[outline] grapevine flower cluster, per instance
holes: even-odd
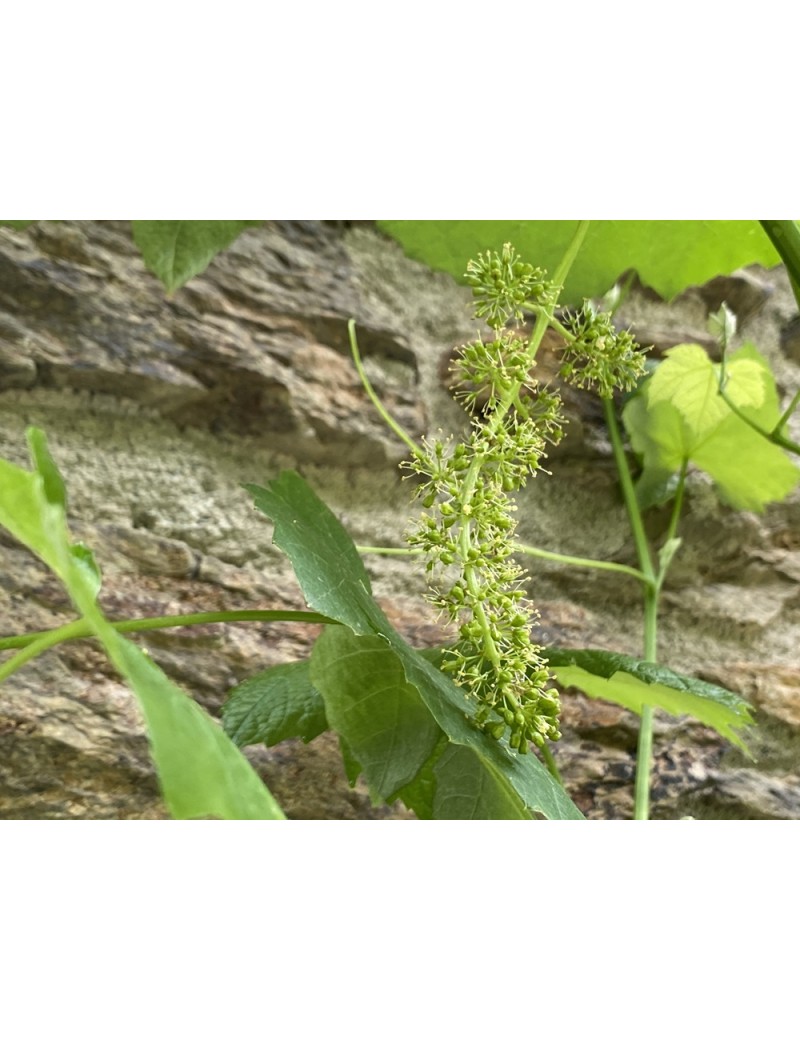
[[[522,754],[559,737],[559,700],[540,647],[530,636],[539,616],[523,589],[524,571],[513,561],[516,505],[512,495],[540,470],[549,443],[559,443],[564,423],[558,392],[539,384],[535,374],[537,349],[547,324],[560,333],[565,341],[562,375],[580,386],[595,385],[607,396],[616,384],[630,385],[642,371],[642,361],[629,334],[614,332],[609,315],[597,314],[588,304],[567,328],[554,318],[560,287],[547,279],[545,272],[522,261],[509,244],[499,253],[487,251],[469,264],[465,278],[473,289],[475,317],[486,321],[492,334],[485,342],[481,337],[460,348],[453,369],[464,405],[473,415],[467,439],[423,440],[405,466],[422,478],[417,492],[424,510],[408,537],[409,545],[424,551],[431,586],[430,599],[458,628],[458,640],[447,652],[442,666],[475,702],[474,723],[496,741],[508,737],[508,746]],[[521,325],[527,311],[537,317],[533,332],[525,338],[507,324]]]
[[[475,412],[478,396],[488,390],[488,402],[473,419],[468,439],[454,445],[452,440],[423,442],[407,466],[424,478],[418,493],[426,510],[408,538],[411,545],[424,550],[433,583],[431,601],[459,626],[459,641],[449,650],[443,666],[477,703],[473,721],[494,740],[509,734],[509,747],[526,754],[531,742],[539,746],[560,736],[558,725],[559,702],[539,646],[530,637],[539,616],[525,597],[522,569],[512,560],[516,505],[510,495],[539,470],[548,442],[558,442],[563,424],[558,395],[539,387],[535,374],[535,340],[524,340],[504,327],[509,320],[522,321],[523,309],[532,306],[553,309],[559,292],[540,270],[520,261],[511,246],[505,246],[501,254],[486,253],[470,264],[466,275],[473,288],[476,316],[486,319],[494,334],[488,342],[478,339],[462,348],[454,367],[460,380],[471,389],[461,394],[468,409]]]
[[[560,374],[566,381],[581,388],[595,388],[601,397],[610,399],[616,386],[626,390],[632,390],[644,373],[644,356],[630,331],[615,331],[610,314],[598,311],[588,299],[581,310],[568,319],[566,340]]]

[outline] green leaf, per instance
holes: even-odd
[[[208,816],[235,819],[275,819],[283,816],[270,793],[221,728],[159,670],[138,648],[121,637],[108,623],[96,603],[100,574],[88,549],[71,543],[66,521],[63,484],[42,432],[35,429],[28,434],[35,466],[43,468],[29,472],[0,459],[0,523],[48,564],[64,583],[72,599],[139,700],[146,720],[154,760],[166,803],[173,817]]]
[[[275,523],[275,542],[292,562],[296,576],[308,604],[318,604],[319,612],[350,627],[356,634],[369,635],[381,630],[385,620],[379,607],[372,598],[370,581],[362,560],[351,538],[330,511],[300,476],[292,471],[285,471],[264,488],[253,484],[245,485],[258,508]]]
[[[36,222],[37,221],[23,220],[0,220],[0,226],[6,226],[18,230],[23,230],[27,227]]]
[[[284,819],[283,813],[267,788],[241,753],[224,732],[198,705],[173,683],[137,646],[122,638],[106,624],[97,624],[96,630],[113,662],[137,695],[145,717],[154,761],[166,802],[173,817],[179,819],[211,817],[220,819],[247,820]]]
[[[433,769],[436,784],[433,807],[433,814],[435,819],[529,819],[530,815],[526,810],[522,801],[508,785],[499,783],[472,748],[451,744],[440,756]]]
[[[551,670],[560,684],[575,687],[592,697],[607,700],[639,713],[646,704],[658,707],[674,715],[689,714],[750,754],[737,731],[753,724],[752,709],[748,702],[730,691],[710,683],[677,673],[663,666],[623,655],[601,650],[567,650],[548,648],[543,652]]]
[[[344,739],[339,734],[339,746],[346,777],[351,787],[354,787],[362,772],[361,766],[355,757]]]
[[[299,738],[307,743],[329,728],[322,698],[310,680],[310,661],[304,660],[298,662],[273,666],[245,680],[231,690],[222,711],[224,729],[238,747],[262,743],[269,747],[288,739]]]
[[[719,393],[719,366],[712,362],[703,348],[695,344],[681,344],[666,351],[666,357],[649,380],[648,389],[649,400],[654,404],[667,400],[675,407],[687,424],[692,442],[698,445],[709,432],[730,414],[730,409]],[[759,407],[765,400],[765,371],[757,362],[739,354],[728,363],[726,390],[734,404],[740,407]]]
[[[351,539],[333,514],[298,474],[287,470],[265,487],[248,486],[258,507],[273,521],[275,528],[273,541],[289,556],[309,607],[349,627],[356,635],[379,636],[394,651],[402,666],[405,681],[415,687],[432,717],[451,742],[473,748],[486,769],[517,794],[529,812],[537,812],[549,818],[568,819],[583,818],[575,806],[534,755],[519,755],[510,751],[505,741],[491,742],[468,721],[474,710],[464,691],[403,640],[372,597],[367,573]],[[312,669],[312,679],[319,689],[320,673]]]
[[[361,766],[372,795],[391,802],[400,788],[411,782],[423,766],[439,740],[441,732],[422,700],[417,689],[406,681],[402,665],[396,653],[381,636],[358,636],[346,627],[336,626],[325,630],[316,641],[311,655],[311,678],[324,699],[326,714],[332,728],[339,733]]]
[[[445,733],[441,732],[439,738],[432,752],[411,783],[400,789],[397,793],[397,797],[420,819],[433,819],[437,783],[435,769],[438,760],[447,748],[452,746]]]
[[[48,501],[66,513],[67,495],[65,485],[57,466],[49,451],[43,431],[35,427],[29,427],[26,431],[26,437],[34,464],[34,468],[42,478],[43,490]]]
[[[624,272],[634,267],[642,281],[668,300],[688,286],[702,284],[711,278],[751,263],[774,266],[780,257],[756,221],[593,221],[589,227],[584,243],[570,272],[561,297],[562,306],[580,304],[584,298],[600,298]],[[462,280],[468,261],[485,250],[500,250],[506,241],[514,245],[522,259],[553,273],[565,253],[578,221],[378,221],[378,226],[401,244],[409,256]]]
[[[141,253],[146,266],[159,278],[170,295],[193,277],[203,272],[217,254],[229,246],[245,228],[259,225],[259,221],[133,221],[133,238]]]
[[[782,500],[798,483],[800,471],[779,447],[765,438],[730,410],[712,428],[699,430],[688,422],[671,400],[651,401],[651,376],[624,407],[623,418],[633,449],[642,458],[643,472],[637,486],[637,494],[643,506],[650,504],[672,474],[677,473],[686,460],[711,475],[722,499],[734,508],[761,512],[768,503]],[[767,362],[752,344],[745,344],[734,357],[741,368],[745,361],[760,367],[763,400],[757,407],[745,406],[741,411],[765,430],[773,429],[779,417],[778,399],[773,377]]]

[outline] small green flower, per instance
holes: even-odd
[[[545,306],[554,302],[557,293],[552,284],[546,281],[544,271],[520,260],[516,252],[507,242],[500,253],[488,251],[468,263],[465,279],[473,290],[476,317],[485,320],[490,327],[496,330],[502,328],[512,319],[522,323],[524,306],[536,305]]]
[[[610,398],[617,387],[626,390],[632,390],[644,373],[644,353],[629,331],[615,331],[610,314],[597,311],[590,301],[585,301],[582,309],[567,321],[570,338],[564,346],[561,376],[570,383],[581,388],[595,388],[601,397]]]

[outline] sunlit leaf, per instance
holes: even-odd
[[[669,479],[687,461],[708,473],[714,481],[721,498],[735,508],[761,512],[768,503],[782,500],[799,483],[800,470],[781,448],[765,438],[730,410],[712,428],[699,430],[685,418],[671,400],[652,401],[650,389],[652,376],[625,405],[623,418],[633,449],[642,459],[643,471],[637,486],[637,494],[643,506],[651,504]],[[744,406],[741,411],[764,430],[771,430],[777,422],[780,414],[774,380],[767,362],[751,344],[745,344],[737,353],[734,360],[741,366],[744,362],[760,367],[763,401],[757,406]]]
[[[677,673],[661,665],[602,650],[567,650],[547,648],[544,652],[551,670],[560,684],[575,687],[592,697],[604,699],[639,713],[644,705],[652,705],[675,715],[689,714],[733,743],[747,752],[738,731],[753,724],[752,708],[747,701],[728,690],[710,683]]]
[[[729,407],[719,393],[719,376],[720,366],[713,363],[704,349],[697,344],[682,344],[666,350],[666,358],[657,368],[648,383],[648,396],[653,405],[666,400],[675,407],[687,424],[693,443],[697,444],[731,412]],[[757,408],[765,402],[765,370],[754,360],[737,354],[727,365],[726,392],[736,406]]]
[[[769,268],[779,262],[778,254],[757,221],[593,221],[567,279],[561,299],[562,304],[580,304],[583,298],[600,298],[626,270],[635,269],[642,281],[668,300],[688,286],[703,284],[713,277],[755,262]],[[400,242],[408,255],[461,280],[469,260],[485,250],[501,250],[504,242],[510,242],[524,260],[554,273],[565,252],[579,221],[377,221],[380,228]]]

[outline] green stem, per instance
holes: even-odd
[[[650,580],[639,569],[614,562],[574,556],[545,550],[522,543],[514,543],[513,551],[530,556],[568,565],[615,572],[634,578],[647,585]],[[424,550],[417,548],[362,546],[358,545],[357,549],[360,554],[374,554],[400,556],[422,555]]]
[[[649,805],[651,766],[652,762],[653,712],[652,704],[644,704],[642,708],[637,750],[637,764],[634,794],[634,820],[649,820]]]
[[[657,657],[658,576],[655,572],[645,531],[622,441],[612,401],[604,398],[603,406],[624,499],[642,573],[649,579],[644,591],[644,660],[655,662]],[[649,816],[649,796],[652,750],[652,705],[643,705],[638,741],[634,809],[634,820],[646,820]]]
[[[759,222],[786,266],[795,297],[800,308],[800,230],[795,220],[786,221],[759,221]]]
[[[267,622],[291,621],[315,624],[336,624],[340,623],[321,614],[311,611],[239,610],[162,616],[111,622],[111,627],[122,633],[139,632],[172,627],[185,627],[202,624],[256,621]],[[0,651],[22,647],[23,651],[0,666],[0,681],[29,660],[54,645],[72,639],[92,637],[94,633],[86,620],[80,619],[55,629],[16,636],[0,638]],[[12,665],[9,672],[4,671]]]
[[[655,584],[656,576],[651,557],[649,546],[637,500],[635,490],[625,454],[612,400],[604,397],[603,402],[604,415],[608,427],[624,500],[635,544],[641,572],[649,583]]]
[[[782,435],[780,430],[791,414],[797,403],[797,395],[772,431],[766,430],[746,415],[741,410],[728,396],[724,390],[720,389],[719,392],[723,399],[731,410],[735,414],[750,427],[769,441],[796,455],[800,455],[800,444]]]
[[[473,594],[478,591],[479,583],[476,576],[481,562],[469,563],[469,555],[472,544],[472,523],[466,519],[459,530],[459,546],[463,564],[463,573],[467,586]],[[579,221],[572,239],[553,277],[553,283],[559,286],[563,284],[584,240],[590,221]],[[486,435],[489,439],[502,425],[507,414],[518,398],[521,382],[511,385],[501,397],[486,426]],[[531,366],[542,341],[549,321],[554,317],[554,304],[545,309],[536,306],[537,319],[527,344],[527,353]],[[479,598],[475,596],[473,611],[483,633],[483,644],[487,658],[498,665],[501,657],[492,637],[488,620]],[[464,478],[460,499],[462,511],[471,506],[473,496],[483,462],[477,454],[471,461]]]
[[[673,540],[677,535],[677,530],[683,503],[686,476],[688,468],[688,459],[684,459],[679,474],[679,478],[674,499],[673,507],[667,532],[665,541]],[[659,573],[659,587],[663,580],[667,568],[661,567]]]
[[[554,283],[562,287],[582,245],[591,222],[589,221],[579,221],[571,242],[569,246],[553,276]]]
[[[797,407],[800,402],[800,389],[798,389],[788,406],[781,416],[778,422],[772,431],[771,435],[780,434],[780,432],[786,424],[788,420]]]
[[[357,342],[354,319],[349,319],[348,324],[348,329],[353,360],[359,376],[367,394],[378,412],[388,426],[407,446],[412,454],[417,454],[418,446],[400,425],[394,419],[386,409],[372,386],[363,366]]]
[[[553,755],[546,741],[540,750],[542,757],[548,770],[553,777],[562,787],[564,786],[562,778],[558,769]]]
[[[23,647],[20,651],[0,666],[0,683],[28,662],[65,639],[77,638],[89,633],[83,630],[89,628],[84,621],[76,621],[53,630],[32,634],[27,637],[18,637],[28,639],[25,643],[14,642],[14,637],[10,640],[1,640],[0,649],[11,648],[7,645]]]
[[[632,577],[645,584],[650,584],[651,580],[636,568],[613,562],[573,556],[549,551],[519,543],[513,546],[515,552],[519,552],[527,555],[573,566],[617,572]]]

